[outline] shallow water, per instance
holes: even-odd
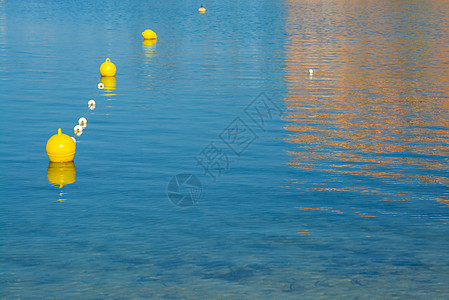
[[[0,87],[3,131],[0,140],[1,277],[0,296],[6,298],[72,298],[335,299],[441,299],[449,297],[449,171],[449,2],[441,0],[408,1],[236,1],[203,3],[208,12],[198,15],[198,3],[190,1],[0,1]],[[89,125],[78,139],[74,165],[50,166],[45,150],[46,141],[60,128],[69,135],[80,116],[86,116]],[[100,78],[99,67],[108,56],[117,67],[116,81]],[[149,27],[158,34],[158,42],[142,43],[141,32]],[[97,104],[93,112],[87,109],[88,99],[95,99]],[[96,86],[101,80],[107,87],[101,91]]]

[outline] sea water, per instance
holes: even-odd
[[[443,299],[449,297],[449,52],[449,2],[441,0],[370,1],[205,1],[206,14],[197,13],[201,3],[192,1],[7,1],[0,1],[0,93],[1,97],[0,174],[0,255],[0,297],[8,299],[22,298],[93,299],[110,298],[237,299]],[[77,137],[75,163],[61,168],[50,166],[45,150],[46,141],[59,129],[72,136],[79,117],[89,120],[83,134]],[[99,67],[108,57],[117,67],[116,79],[100,78]],[[152,29],[158,36],[157,42],[143,42],[141,31]],[[95,110],[88,110],[87,101],[96,99]],[[97,89],[100,80],[106,83],[106,89]]]

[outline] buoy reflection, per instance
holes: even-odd
[[[100,82],[103,83],[104,87],[104,95],[107,96],[115,96],[115,93],[112,91],[114,91],[116,87],[117,81],[116,77],[107,77],[103,76],[100,78]]]
[[[145,57],[149,59],[151,59],[154,55],[155,49],[156,51],[156,46],[157,40],[149,40],[145,39],[147,40],[143,40],[142,45]]]
[[[75,165],[73,161],[70,162],[50,162],[47,169],[47,177],[49,184],[55,186],[59,186],[60,192],[58,201],[63,202],[67,200],[64,196],[65,194],[62,189],[65,185],[73,184],[76,180],[76,169]]]

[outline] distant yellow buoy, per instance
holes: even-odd
[[[73,161],[75,155],[76,149],[76,145],[73,139],[69,136],[65,134],[62,134],[61,128],[58,129],[58,134],[53,135],[48,141],[46,147],[46,151],[49,158],[51,162],[68,162]]]
[[[203,13],[207,12],[206,11],[206,10],[202,5],[201,3],[201,6],[198,10],[198,12]]]
[[[144,39],[145,40],[156,40],[157,38],[157,36],[155,32],[149,29],[146,29],[143,33],[142,31],[142,35]]]
[[[69,162],[50,162],[47,171],[47,178],[49,183],[55,185],[59,185],[59,188],[61,188],[65,185],[71,184],[76,181],[76,168],[73,161]]]
[[[100,71],[101,75],[107,77],[111,77],[115,76],[116,72],[116,66],[111,62],[109,58],[107,58],[105,62],[100,66]]]

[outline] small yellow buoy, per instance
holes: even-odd
[[[156,40],[157,38],[157,36],[155,32],[149,29],[146,29],[143,33],[142,31],[142,35],[144,39],[145,40]]]
[[[116,67],[112,62],[111,63],[109,58],[107,58],[105,62],[101,65],[100,70],[100,72],[102,76],[111,77],[115,76],[116,72]]]
[[[203,13],[207,12],[206,11],[206,9],[204,8],[202,4],[201,5],[201,6],[198,10],[198,12]]]
[[[76,145],[72,138],[66,134],[62,134],[61,128],[58,129],[58,134],[52,136],[48,141],[46,147],[46,151],[49,158],[51,162],[68,162],[73,161],[75,155],[76,149]]]

